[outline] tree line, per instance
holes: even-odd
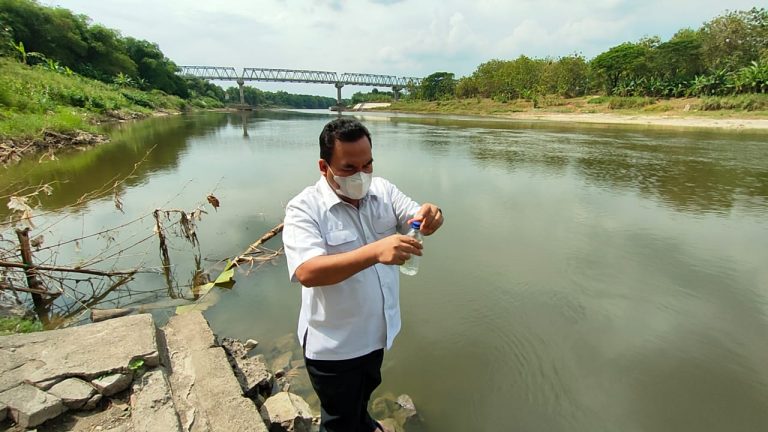
[[[124,36],[118,31],[92,22],[88,16],[74,13],[66,8],[42,6],[35,0],[0,0],[0,56],[13,57],[26,64],[40,66],[64,73],[75,74],[124,87],[132,87],[144,90],[157,90],[186,99],[202,97],[212,98],[220,102],[239,102],[238,88],[224,89],[206,80],[182,77],[177,74],[179,67],[163,53],[156,43]],[[284,92],[264,92],[254,88],[245,87],[246,101],[252,105],[303,108],[326,108],[336,103],[335,99],[304,95],[295,95]]]
[[[325,109],[338,103],[335,98],[319,96],[295,94],[291,94],[284,91],[279,91],[275,92],[265,91],[249,86],[243,86],[243,95],[246,103],[253,106],[266,107],[284,107],[308,109]],[[230,102],[240,102],[239,88],[231,87],[226,90],[226,99]]]
[[[532,99],[544,95],[556,95],[569,98],[593,94],[624,96],[672,97],[725,95],[747,93],[768,93],[768,11],[764,8],[753,8],[749,10],[729,11],[705,23],[698,29],[683,28],[665,42],[657,36],[643,38],[636,42],[626,42],[613,47],[589,60],[578,54],[555,58],[531,58],[523,55],[513,60],[491,60],[479,65],[471,75],[457,79],[453,73],[437,72],[426,77],[419,86],[410,86],[410,98],[425,100],[437,100],[451,98],[492,98],[499,101],[515,99]]]

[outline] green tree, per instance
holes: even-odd
[[[15,44],[13,36],[12,28],[7,25],[7,19],[4,15],[0,13],[0,56],[12,56],[16,50],[13,47]]]
[[[89,27],[86,32],[87,50],[84,60],[84,64],[78,69],[85,75],[102,80],[122,73],[132,77],[138,77],[138,69],[136,63],[128,56],[126,45],[119,32],[97,24]]]
[[[178,67],[169,59],[163,54],[158,45],[147,41],[129,37],[125,39],[126,49],[129,57],[137,66],[138,72],[138,76],[146,81],[150,87],[161,90],[167,93],[176,95],[184,98],[188,97],[188,91],[185,80],[176,74]]]
[[[700,34],[690,29],[679,30],[669,41],[659,44],[650,54],[650,68],[653,74],[660,78],[670,81],[690,81],[705,71],[702,53],[702,43]]]
[[[457,97],[462,98],[470,98],[479,96],[480,93],[478,85],[478,80],[474,75],[469,77],[463,77],[458,80],[456,84],[455,92]]]
[[[476,83],[479,96],[490,98],[500,94],[504,85],[504,67],[509,62],[497,59],[494,59],[479,65],[471,77]]]
[[[725,68],[732,70],[747,66],[753,61],[758,61],[765,52],[768,46],[768,11],[764,8],[753,8],[747,11],[730,11],[704,24],[700,30],[702,42],[702,48],[705,65],[710,70]]]
[[[456,83],[453,73],[445,72],[436,72],[423,79],[419,87],[419,97],[422,99],[431,101],[453,97]]]
[[[547,94],[555,94],[565,97],[576,97],[586,94],[589,84],[589,67],[587,61],[581,55],[573,55],[571,56],[561,57],[557,62],[549,63],[544,75],[549,75],[552,81],[547,87]]]
[[[591,61],[590,65],[604,81],[606,94],[613,94],[622,79],[626,79],[642,75],[647,66],[646,59],[649,47],[629,42],[627,42],[612,48],[605,52],[598,55]]]

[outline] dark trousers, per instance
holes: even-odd
[[[351,359],[341,360],[315,360],[305,358],[306,367],[313,387],[321,403],[321,419],[320,432],[372,432],[376,429],[377,424],[368,413],[368,402],[373,391],[381,382],[381,367],[383,359],[383,349],[379,349],[363,356]]]

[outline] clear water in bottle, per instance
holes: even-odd
[[[403,274],[412,276],[417,274],[419,266],[419,255],[412,255],[405,263],[400,266],[400,270]],[[417,221],[413,221],[410,226],[411,226],[410,230],[406,235],[414,238],[422,244],[423,239],[422,235],[420,231],[421,222]]]

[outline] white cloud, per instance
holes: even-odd
[[[471,73],[477,65],[492,58],[514,58],[522,54],[534,57],[555,57],[579,52],[589,58],[620,43],[656,33],[664,39],[683,27],[696,27],[729,9],[747,9],[757,5],[754,1],[732,0],[726,5],[720,0],[647,0],[643,3],[629,0],[475,0],[372,0],[362,1],[322,0],[309,2],[300,0],[229,0],[225,2],[194,0],[43,0],[48,4],[56,4],[90,16],[96,21],[120,30],[123,34],[157,42],[166,54],[180,64],[208,64],[239,67],[277,67],[417,76],[439,71],[451,71],[460,76]],[[331,86],[288,86],[276,84],[263,87],[330,95],[336,94]]]

